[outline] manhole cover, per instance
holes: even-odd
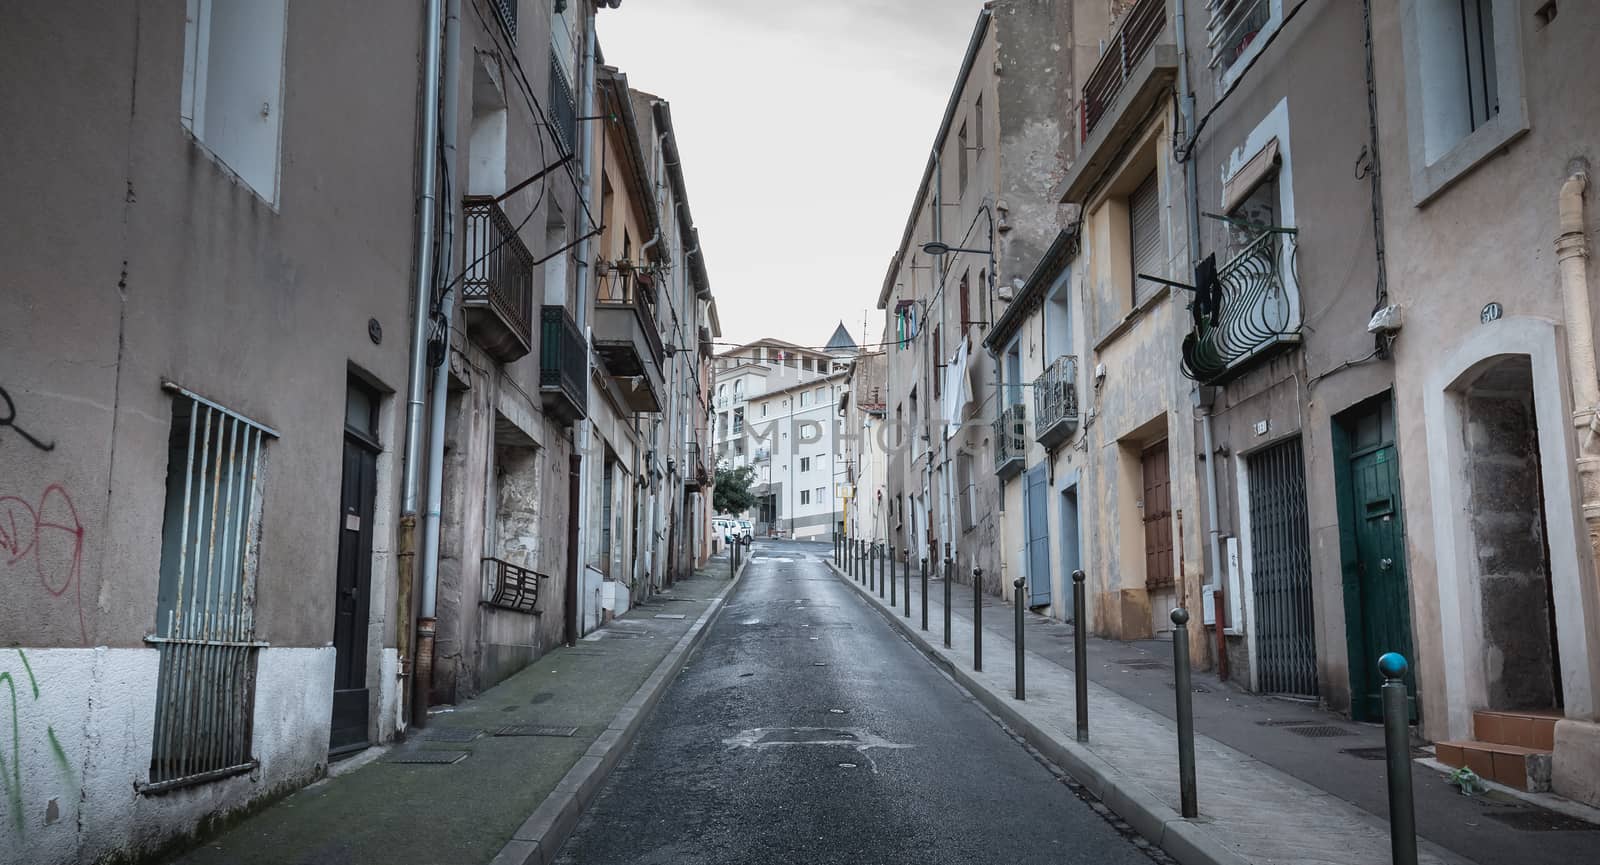
[[[1483,815],[1505,823],[1515,830],[1533,832],[1560,831],[1593,831],[1600,828],[1585,821],[1552,812],[1541,810],[1528,810],[1524,811],[1486,812]]]
[[[435,727],[424,730],[420,738],[427,741],[462,743],[474,741],[482,732],[478,730],[468,728]]]
[[[1308,738],[1327,738],[1351,736],[1356,735],[1351,731],[1341,727],[1329,725],[1306,725],[1304,726],[1292,726],[1284,728],[1289,732]]]
[[[1373,747],[1371,748],[1358,748],[1342,749],[1342,753],[1364,760],[1384,760],[1387,756],[1387,749],[1383,747]],[[1415,759],[1431,756],[1424,749],[1413,747],[1410,750],[1410,758]]]
[[[1284,727],[1308,725],[1313,724],[1318,722],[1307,720],[1269,720],[1271,719],[1254,722],[1259,726],[1268,727]]]
[[[424,764],[447,765],[455,763],[465,758],[470,752],[463,751],[421,750],[404,753],[397,753],[387,758],[382,762],[397,764]]]
[[[529,725],[513,725],[500,728],[492,732],[495,737],[532,737],[536,736],[551,737],[572,737],[577,731],[578,727]]]

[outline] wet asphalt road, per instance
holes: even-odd
[[[829,545],[762,541],[718,622],[664,697],[557,859],[570,865],[728,863],[917,863],[1138,863],[1162,861],[1063,781],[825,569]]]

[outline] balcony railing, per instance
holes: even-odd
[[[1191,305],[1193,331],[1183,339],[1183,373],[1201,384],[1220,384],[1238,374],[1253,359],[1278,346],[1299,341],[1301,318],[1296,271],[1296,231],[1292,229],[1267,229],[1217,272],[1215,280],[1200,286]]]
[[[1033,389],[1035,438],[1042,447],[1051,448],[1070,438],[1079,426],[1079,407],[1077,389],[1077,356],[1060,356],[1035,380]]]
[[[483,604],[526,614],[538,612],[540,581],[546,577],[529,569],[498,558],[486,557],[482,559],[484,584]]]
[[[655,302],[654,279],[647,271],[629,270],[615,270],[602,278],[598,303],[601,307],[631,307],[636,315],[653,358],[658,368],[664,362],[665,352],[656,323],[654,306]]]
[[[533,256],[517,234],[514,226],[493,198],[485,196],[469,196],[464,199],[465,247],[467,265],[461,285],[463,311],[469,336],[497,360],[511,363],[532,351]]]
[[[995,459],[995,473],[1003,479],[1016,475],[1023,469],[1027,445],[1026,415],[1024,403],[1017,403],[1005,408],[993,423]]]
[[[549,112],[548,119],[554,136],[568,153],[574,153],[576,149],[577,112],[572,87],[557,55],[552,51],[550,55],[548,96]]]
[[[583,336],[565,307],[558,305],[548,305],[541,308],[540,351],[540,378],[541,394],[547,412],[568,423],[585,417],[587,408],[586,368],[586,348]]]
[[[1107,42],[1101,59],[1085,81],[1081,103],[1081,138],[1085,141],[1110,107],[1138,64],[1164,30],[1166,22],[1166,0],[1139,0],[1126,14],[1112,38]]]

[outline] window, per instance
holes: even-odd
[[[1156,172],[1152,171],[1129,196],[1128,203],[1130,248],[1132,259],[1133,306],[1139,307],[1159,290],[1161,284],[1137,278],[1140,273],[1158,275],[1163,272],[1164,245],[1161,230],[1159,199],[1159,189]]]
[[[815,388],[815,401],[818,405],[822,405],[826,403],[826,395],[825,393],[826,389],[822,387]]]
[[[259,643],[253,629],[261,530],[265,456],[276,433],[240,415],[169,384],[174,396],[168,457],[156,619],[152,641],[160,653],[154,741],[147,792],[154,792],[252,770],[250,725],[254,715],[254,683]],[[236,731],[232,736],[203,735],[193,719],[207,717]],[[203,659],[214,673],[191,679],[188,673]]]
[[[1481,161],[1496,152],[1528,128],[1523,108],[1519,5],[1515,0],[1414,0],[1405,7],[1402,26],[1406,80],[1406,103],[1413,196],[1419,206]]]
[[[941,365],[945,361],[942,352],[942,341],[941,336],[942,324],[936,325],[933,337],[932,349],[935,365]],[[936,368],[931,376],[932,380],[933,399],[939,399],[941,392],[941,376]]]
[[[973,318],[970,313],[971,305],[969,277],[969,273],[964,270],[959,282],[959,297],[962,331],[966,333]]]
[[[984,133],[984,115],[983,96],[980,92],[975,101],[973,114],[974,130],[974,146],[980,155],[986,144]]]
[[[766,417],[768,413],[768,406],[766,403],[762,403],[760,407],[761,409],[761,416]]]
[[[800,395],[800,406],[805,407],[809,406],[811,401],[811,393],[803,390]]]
[[[960,526],[963,532],[972,530],[976,524],[976,512],[977,508],[976,493],[973,477],[973,462],[971,454],[961,450],[957,456],[957,480],[958,488]]]
[[[733,411],[732,418],[732,431],[735,435],[742,434],[744,427],[744,408],[738,408]]]
[[[1272,18],[1273,4],[1270,0],[1214,0],[1207,28],[1212,55],[1211,65],[1226,71],[1242,58]]]
[[[277,204],[286,14],[286,0],[187,0],[185,45],[180,118],[184,126],[214,155],[268,203]]]
[[[1005,389],[1005,407],[1020,405],[1023,401],[1023,391],[1022,372],[1020,356],[1020,345],[1019,341],[1014,341],[1006,351],[1003,373]]]
[[[491,4],[502,27],[510,40],[515,43],[517,35],[517,26],[518,0],[491,0]]]
[[[800,498],[799,504],[804,505],[809,505],[811,501],[810,498],[811,494],[809,490],[801,490],[799,494]]]
[[[826,504],[826,487],[817,487],[813,494],[813,499],[816,504],[820,506]]]
[[[957,144],[958,178],[958,197],[964,197],[968,182],[968,164],[967,127],[964,122],[958,132]]]
[[[800,466],[799,470],[802,472],[809,472],[811,468],[811,458],[807,457],[800,457]]]

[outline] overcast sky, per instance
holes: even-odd
[[[822,345],[842,319],[860,344],[864,315],[870,315],[869,340],[881,337],[882,319],[874,306],[890,258],[897,246],[939,122],[982,1],[969,0],[626,0],[618,10],[602,10],[597,28],[605,61],[627,73],[630,85],[670,101],[690,199],[726,341],[743,342],[769,336],[804,345]]]

